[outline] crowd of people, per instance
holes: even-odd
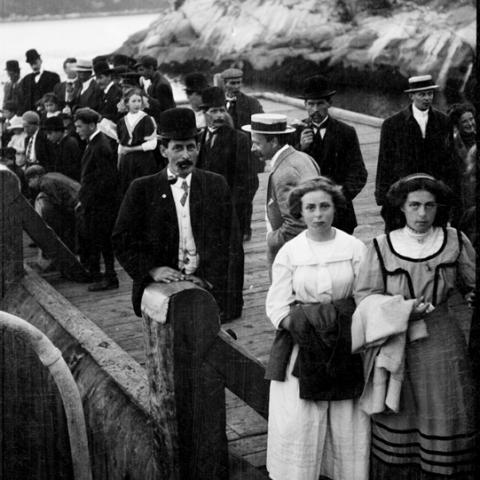
[[[276,333],[266,373],[271,382],[268,428],[267,467],[272,480],[330,480],[476,478],[477,433],[476,390],[468,349],[469,331],[452,313],[448,302],[456,295],[468,309],[475,307],[475,228],[476,110],[469,103],[452,105],[447,115],[431,106],[437,86],[430,75],[410,77],[406,90],[411,104],[382,123],[374,196],[385,222],[385,232],[366,246],[353,235],[357,223],[353,201],[366,185],[367,173],[355,128],[337,119],[329,111],[335,91],[323,75],[306,78],[302,94],[307,118],[290,126],[285,115],[264,112],[259,100],[242,92],[242,70],[233,67],[221,72],[215,86],[204,73],[192,72],[183,78],[189,107],[175,107],[171,88],[152,57],[101,56],[91,61],[69,58],[64,61],[65,81],[41,68],[41,56],[33,49],[25,54],[33,72],[20,79],[18,61],[8,60],[2,126],[2,159],[20,178],[24,192],[66,245],[77,253],[91,276],[90,291],[118,288],[114,256],[133,280],[132,299],[135,313],[140,316],[143,290],[151,283],[189,280],[210,291],[218,303],[221,322],[241,317],[243,304],[244,242],[251,238],[252,201],[258,186],[258,174],[269,161],[269,174],[265,205],[267,232],[265,246],[271,282],[265,307]]]

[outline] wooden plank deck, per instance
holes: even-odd
[[[245,304],[242,318],[224,325],[224,328],[231,328],[238,337],[238,342],[265,363],[273,337],[273,329],[265,314],[264,304],[268,283],[268,275],[266,265],[264,206],[268,173],[259,174],[260,186],[254,201],[252,228],[253,232],[251,241],[245,243],[245,269],[244,298]],[[120,289],[111,291],[91,293],[87,291],[87,286],[60,278],[58,274],[44,275],[57,290],[101,328],[139,363],[144,366],[145,360],[143,344],[142,321],[133,314],[130,299],[131,280],[123,270],[117,265],[120,283]],[[266,435],[267,428],[266,421],[232,393],[227,391],[227,432],[231,450],[244,457],[256,466],[263,467],[265,463]],[[383,225],[373,196],[376,165],[379,143],[379,128],[358,124],[352,124],[357,130],[369,176],[367,185],[354,202],[359,225],[354,234],[365,241],[383,231]],[[291,119],[303,117],[304,111],[283,104],[261,100],[266,112],[284,113]],[[34,257],[35,251],[30,247],[26,241],[26,259]]]

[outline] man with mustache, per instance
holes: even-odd
[[[367,172],[360,149],[358,138],[355,129],[351,126],[332,117],[329,112],[332,97],[336,92],[330,88],[328,80],[320,74],[309,78],[305,81],[303,97],[308,116],[297,128],[296,132],[298,149],[310,155],[317,163],[323,175],[328,177],[342,187],[346,202],[345,210],[336,214],[333,225],[352,235],[357,223],[352,201],[358,195],[365,185],[367,180]]]
[[[235,256],[243,256],[243,250],[233,209],[231,196],[225,179],[217,174],[195,168],[198,155],[198,133],[194,111],[188,108],[173,108],[160,113],[158,128],[161,139],[161,153],[168,161],[167,167],[157,174],[139,178],[132,182],[124,197],[113,233],[113,243],[118,260],[133,280],[132,300],[135,313],[140,316],[143,291],[147,285],[153,282],[167,283],[188,280],[210,290],[219,305],[221,320],[225,321],[239,315],[238,306],[234,305],[228,291],[228,275],[229,263],[238,263]]]
[[[437,179],[442,180],[455,191],[458,191],[459,173],[448,150],[447,141],[449,129],[448,116],[432,107],[434,92],[439,88],[433,81],[431,75],[409,77],[408,83],[409,88],[404,91],[409,94],[411,103],[407,108],[386,119],[382,125],[376,179],[375,197],[377,204],[382,207],[381,213],[384,219],[388,214],[385,204],[386,195],[391,185],[401,178],[414,173],[422,172],[432,175]]]

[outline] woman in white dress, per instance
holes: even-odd
[[[277,330],[277,334],[267,370],[267,378],[271,379],[268,429],[267,468],[272,480],[317,480],[321,477],[337,480],[363,480],[368,478],[368,466],[370,435],[369,417],[358,408],[356,397],[360,396],[363,386],[363,377],[360,359],[351,355],[349,316],[339,315],[334,322],[342,318],[345,343],[334,342],[331,350],[319,348],[329,361],[316,363],[314,367],[315,373],[321,372],[320,377],[309,383],[302,376],[310,366],[302,362],[302,341],[296,342],[301,315],[311,316],[311,307],[320,312],[320,322],[329,321],[335,313],[346,306],[351,315],[354,308],[352,297],[353,285],[358,273],[360,263],[366,252],[365,244],[347,233],[332,227],[333,218],[343,207],[345,201],[340,187],[323,176],[301,183],[290,193],[289,204],[292,215],[303,220],[308,228],[282,247],[276,256],[272,269],[272,284],[268,292],[266,304],[267,315]],[[278,376],[278,347],[282,339],[293,343],[283,366],[283,372]],[[331,337],[322,338],[317,345],[326,345],[333,337],[339,338],[343,335],[338,326],[329,323]]]

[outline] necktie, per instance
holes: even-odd
[[[184,180],[181,186],[181,187],[184,191],[184,193],[181,198],[180,201],[181,205],[184,207],[188,196],[188,184],[186,180]]]
[[[215,139],[216,133],[217,132],[213,131],[208,130],[207,139],[207,141],[206,142],[210,150],[214,145]]]
[[[32,155],[33,141],[33,136],[29,138],[28,142],[25,156],[28,163],[32,163],[32,158],[31,160]]]

